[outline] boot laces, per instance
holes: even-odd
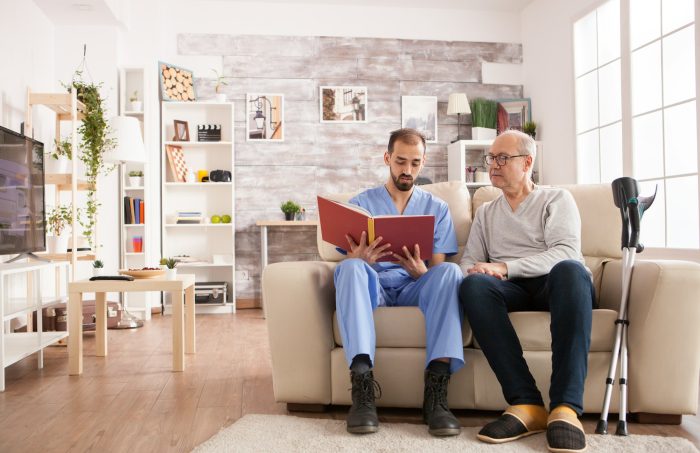
[[[374,404],[375,399],[381,398],[382,392],[381,388],[378,382],[374,380],[370,372],[356,375],[353,381],[354,386],[358,386],[354,389],[357,391],[358,403],[362,405],[369,406]]]
[[[440,406],[446,410],[448,410],[447,395],[447,390],[450,378],[450,375],[441,375],[433,373],[428,373],[428,391],[433,394],[433,402],[434,406]]]

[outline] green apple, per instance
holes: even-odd
[[[226,224],[231,223],[231,216],[226,214],[221,217],[222,222]]]
[[[213,215],[211,218],[211,223],[216,224],[221,223],[221,217],[218,215]]]

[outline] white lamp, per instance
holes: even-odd
[[[130,162],[146,162],[146,155],[139,122],[136,118],[124,116],[117,116],[110,119],[109,123],[110,129],[110,134],[109,138],[115,140],[115,147],[103,155],[105,162],[118,164],[118,200],[120,223],[119,233],[120,255],[119,264],[120,268],[124,268],[124,244],[123,231],[124,211],[122,203],[125,163]],[[117,324],[117,328],[135,328],[143,326],[143,321],[130,314],[126,309],[123,293],[119,292],[119,296],[123,308],[121,321]]]
[[[460,132],[460,114],[470,114],[471,111],[468,99],[465,93],[454,93],[450,94],[448,102],[447,115],[458,115],[458,137],[453,142],[457,141],[462,139]]]

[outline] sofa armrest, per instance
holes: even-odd
[[[331,370],[330,353],[335,345],[333,337],[332,316],[335,306],[334,270],[337,263],[310,262],[281,262],[268,265],[264,270],[262,278],[263,301],[266,312],[272,363],[274,396],[277,402],[316,404],[329,404],[331,400]]]
[[[697,413],[700,359],[700,265],[690,261],[637,261],[633,271],[628,309],[629,329],[628,338],[629,360],[629,412],[644,412],[666,414],[693,414]],[[613,261],[605,265],[600,303],[619,311],[621,279],[621,261]]]

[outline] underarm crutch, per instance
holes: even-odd
[[[626,417],[627,411],[627,370],[628,366],[627,337],[629,322],[627,318],[627,309],[632,272],[636,253],[641,253],[645,247],[639,242],[640,226],[641,219],[644,213],[651,205],[655,199],[656,193],[649,197],[638,197],[639,189],[636,179],[628,177],[623,177],[612,181],[612,188],[615,205],[620,209],[622,220],[622,293],[618,318],[615,322],[616,326],[616,333],[608,375],[606,381],[606,386],[601,415],[596,428],[596,434],[607,434],[609,408],[616,370],[618,357],[621,365],[619,382],[620,392],[620,403],[619,418],[616,435],[628,436]]]

